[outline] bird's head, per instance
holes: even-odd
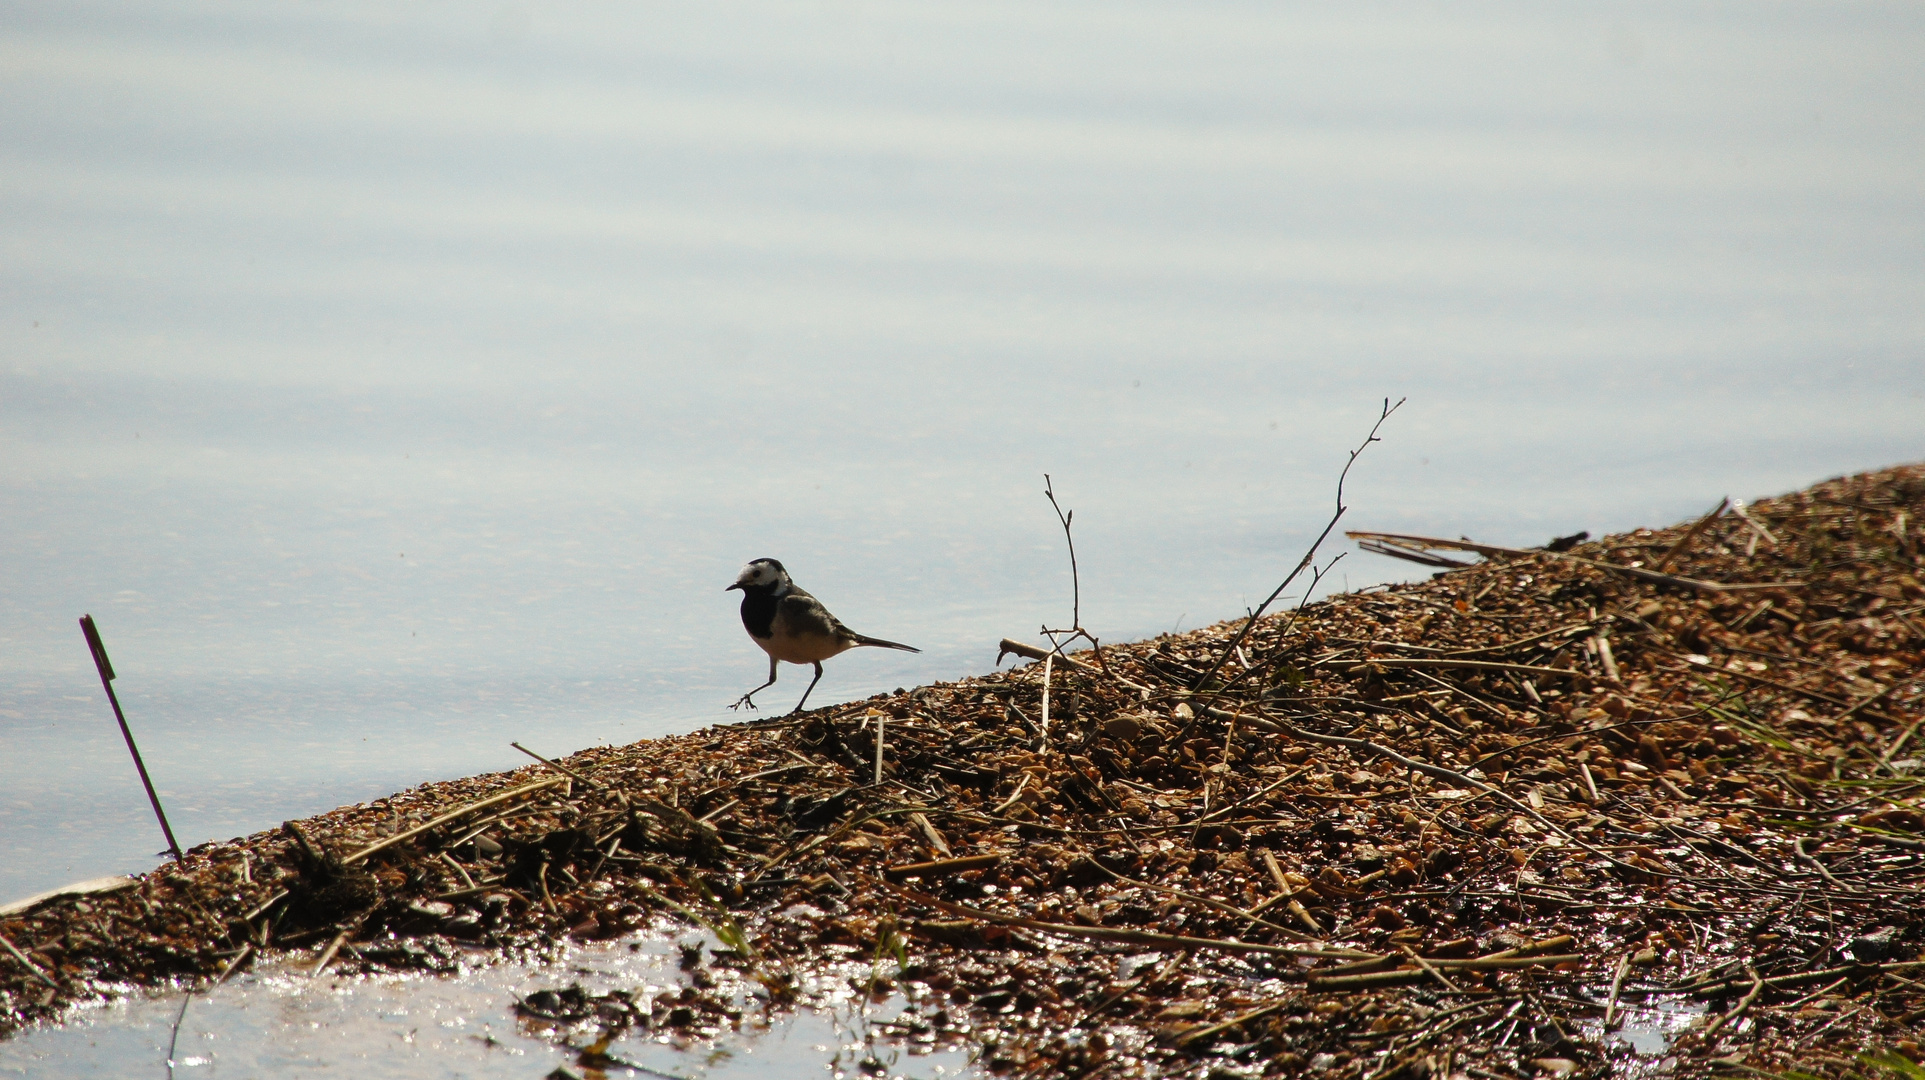
[[[734,583],[726,587],[725,591],[735,590],[780,591],[790,584],[790,580],[782,564],[773,558],[759,558],[749,563],[742,569]]]

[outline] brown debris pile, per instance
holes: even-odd
[[[1620,1075],[1638,1062],[1610,1029],[1673,1023],[1663,1060],[1638,1065],[1688,1077],[1722,1070],[1881,1075],[1860,1053],[1919,1055],[1915,1025],[1925,1013],[1924,804],[1919,801],[1925,703],[1925,466],[1839,479],[1683,526],[1528,552],[1389,536],[1365,539],[1411,555],[1480,549],[1488,559],[1419,583],[1348,595],[1262,620],[1202,686],[1239,624],[1093,652],[791,717],[576,754],[557,765],[425,787],[235,843],[206,845],[124,890],[50,902],[0,921],[0,1032],[46,1016],[111,984],[213,979],[267,950],[309,951],[317,969],[453,968],[462,958],[629,934],[666,911],[707,926],[772,1005],[794,1002],[801,976],[876,959],[866,992],[895,987],[912,1001],[904,1038],[975,1041],[993,1071],[1041,1075],[1329,1076],[1362,1080]],[[654,1006],[560,990],[522,1002],[523,1015],[672,1027],[733,1022],[730,1003],[692,991]]]

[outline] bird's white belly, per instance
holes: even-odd
[[[854,643],[833,635],[821,634],[788,634],[778,625],[770,638],[753,638],[761,648],[776,660],[797,664],[812,664],[830,658],[851,647]]]

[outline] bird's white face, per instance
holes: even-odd
[[[786,577],[779,563],[766,559],[760,559],[746,565],[739,574],[731,588],[768,587],[780,584]]]

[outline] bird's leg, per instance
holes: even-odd
[[[790,715],[794,715],[803,711],[803,707],[810,693],[822,676],[823,670],[820,661],[814,663],[815,675],[805,692],[802,698]]]
[[[756,708],[752,700],[753,694],[774,684],[777,680],[777,660],[771,656],[769,677],[767,681],[746,694],[736,702],[729,706],[732,710],[739,709],[746,706],[752,710]],[[820,676],[820,668],[818,664],[818,679]]]

